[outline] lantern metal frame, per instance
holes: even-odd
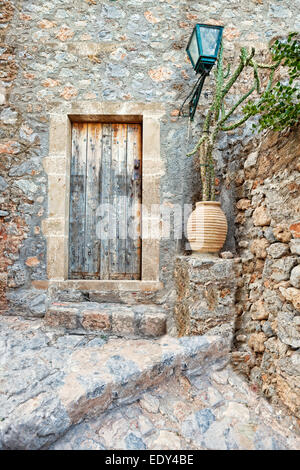
[[[209,74],[217,59],[222,39],[222,36],[224,27],[218,25],[196,24],[190,37],[186,50],[187,54],[196,73],[197,74],[201,74],[192,91],[185,100],[180,110],[180,115],[182,115],[182,109],[188,98],[192,95],[189,104],[189,113],[188,115],[191,121],[193,120],[201,94],[205,79]],[[203,43],[201,32],[201,28],[214,29],[219,31],[214,52],[214,53],[210,55],[204,54]],[[197,46],[199,55],[196,64],[190,52],[190,47],[194,34],[196,35]]]
[[[222,35],[224,27],[218,25],[196,24],[190,38],[187,46],[186,51],[190,59],[194,69],[198,73],[207,72],[209,73],[215,62],[217,58],[222,38]],[[219,30],[218,38],[217,39],[214,54],[209,55],[205,55],[203,49],[203,42],[201,34],[201,28],[212,29]],[[199,55],[197,62],[195,64],[189,50],[194,33],[196,34],[197,43]]]

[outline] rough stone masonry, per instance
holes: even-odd
[[[232,335],[234,330],[235,318],[235,308],[236,280],[239,274],[239,266],[235,259],[223,259],[205,254],[195,254],[191,256],[178,256],[176,260],[174,273],[175,277],[177,296],[176,302],[174,308],[175,323],[179,336],[192,335],[217,334],[228,338],[228,342],[231,343]]]
[[[250,379],[255,389],[262,390],[274,403],[280,398],[295,416],[300,417],[300,276],[300,177],[299,128],[283,136],[271,135],[264,137],[241,161],[241,167],[235,175],[237,200],[236,233],[241,264],[241,276],[237,296],[237,314],[235,344],[233,355],[233,361],[237,369],[244,372]]]
[[[1,310],[43,317],[47,298],[45,289],[46,273],[46,240],[41,226],[48,212],[48,183],[43,163],[49,152],[49,114],[59,107],[63,109],[76,102],[127,102],[162,103],[166,109],[161,121],[161,155],[164,165],[161,181],[161,203],[167,205],[189,203],[196,200],[199,184],[192,160],[185,157],[198,136],[199,126],[212,95],[213,75],[207,80],[197,117],[188,138],[187,120],[178,116],[179,107],[196,80],[185,53],[187,41],[196,22],[224,24],[225,60],[236,61],[241,45],[255,47],[262,60],[268,60],[267,48],[270,40],[289,31],[299,30],[299,4],[285,0],[239,0],[208,3],[202,0],[110,1],[91,0],[15,1],[0,0],[0,58],[1,62],[0,83],[0,286]],[[240,252],[244,271],[239,299],[240,317],[236,339],[236,360],[245,367],[255,383],[271,397],[280,397],[296,415],[299,409],[296,387],[299,376],[299,318],[298,311],[299,251],[297,247],[299,191],[296,180],[296,135],[292,136],[291,147],[283,146],[283,141],[272,136],[259,149],[248,124],[241,130],[220,137],[215,155],[218,162],[219,195],[230,226],[225,248]],[[165,288],[159,294],[165,302],[174,299],[173,271],[175,257],[185,246],[184,240],[164,240],[160,244],[160,278]],[[269,162],[268,146],[287,163],[268,167],[269,174],[264,173],[265,161]],[[234,100],[248,88],[247,80],[238,83],[229,100]],[[238,217],[235,221],[234,200],[238,195]],[[247,153],[246,167],[238,173],[242,159]]]

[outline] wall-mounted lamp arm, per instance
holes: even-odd
[[[189,104],[189,117],[192,122],[197,108],[197,107],[200,97],[204,83],[205,79],[206,78],[208,74],[207,73],[203,73],[200,77],[200,80],[198,85],[195,91]]]

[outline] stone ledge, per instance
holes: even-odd
[[[160,298],[163,294],[163,284],[158,281],[124,280],[120,281],[114,280],[57,280],[48,280],[48,294],[49,304],[56,302],[91,302],[103,304],[103,303],[126,304],[130,305],[139,304],[161,304]]]
[[[156,291],[162,288],[163,284],[158,281],[144,280],[139,281],[133,280],[67,280],[50,280],[48,285],[52,287],[56,287],[59,289],[73,289],[85,291],[107,291],[111,290],[116,291]]]
[[[62,290],[67,289],[72,289],[82,291],[93,291],[95,294],[103,292],[112,291],[116,292],[120,291],[125,292],[125,291],[132,292],[155,292],[163,288],[163,283],[159,281],[123,280],[51,280],[33,280],[32,283],[33,286],[40,289],[57,288]]]

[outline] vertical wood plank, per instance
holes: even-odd
[[[140,278],[141,268],[140,264],[141,254],[141,197],[142,193],[141,189],[141,163],[141,126],[137,124],[128,124],[127,161],[127,221],[128,227],[126,243],[126,272],[130,275],[132,279],[136,279]]]
[[[127,230],[126,217],[126,154],[127,124],[112,124],[112,157],[111,180],[111,200],[112,208],[110,222],[110,227],[114,229],[111,231],[110,250],[110,278],[113,279],[125,277],[125,265],[126,243]]]
[[[85,262],[84,269],[85,273],[85,278],[90,279],[95,279],[99,278],[100,261],[99,244],[99,240],[97,239],[96,228],[97,219],[96,212],[100,202],[100,180],[101,150],[102,128],[100,123],[88,123],[87,141],[86,178],[86,208],[85,212],[86,216],[85,227]]]
[[[111,168],[112,132],[111,124],[102,124],[102,152],[100,180],[100,202],[102,206],[101,225],[102,238],[100,241],[100,279],[110,279],[110,258],[109,254],[110,250],[109,206],[111,198],[111,180],[110,176]]]
[[[118,231],[117,235],[118,239],[118,272],[122,277],[126,277],[126,250],[127,228],[127,148],[128,128],[128,124],[123,124],[121,130],[119,140],[119,159],[118,182],[118,223],[117,227]]]
[[[116,183],[118,160],[118,135],[119,125],[115,123],[112,127],[111,160],[110,183],[110,202],[111,206],[109,214],[109,232],[110,236],[109,257],[109,268],[110,270],[109,277],[112,278],[113,274],[117,272],[117,216],[118,218],[117,209],[117,193],[116,189],[117,181]]]
[[[69,246],[69,278],[81,278],[84,267],[85,254],[84,251],[85,224],[85,206],[86,184],[86,163],[87,131],[87,123],[73,123],[72,132],[72,151],[71,164],[70,187],[70,223]]]
[[[112,178],[111,182],[112,202],[114,209],[116,229],[114,234],[115,238],[111,240],[110,253],[111,258],[110,271],[110,279],[121,279],[125,277],[126,273],[125,265],[126,249],[127,226],[126,219],[126,156],[127,134],[127,124],[113,124],[112,127],[113,138],[112,145],[112,159],[114,170],[111,174]]]

